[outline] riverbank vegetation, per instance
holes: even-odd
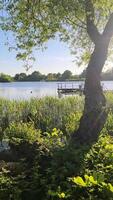
[[[34,71],[34,72],[28,75],[25,73],[16,74],[14,77],[12,76],[1,73],[0,76],[0,82],[4,82],[19,81],[64,81],[79,80],[84,80],[84,78],[80,77],[77,75],[73,75],[71,71],[69,70],[65,70],[62,74],[60,73],[48,73],[47,75],[43,74],[38,71]]]
[[[113,134],[113,94],[109,93],[106,94],[107,102],[106,110],[108,111],[108,118],[104,127],[100,134],[98,141],[92,144],[80,144],[72,141],[71,137],[78,128],[81,115],[82,115],[84,103],[84,98],[79,96],[73,97],[69,97],[60,99],[48,97],[41,99],[32,99],[28,101],[13,101],[0,99],[0,135],[3,148],[8,147],[1,152],[0,153],[0,199],[5,200],[36,200],[37,198],[40,200],[59,200],[63,199],[72,200],[95,200],[103,200],[107,199],[112,200],[113,198]]]
[[[47,75],[43,74],[38,71],[34,71],[34,72],[28,75],[25,73],[15,74],[15,76],[12,76],[1,73],[0,76],[0,82],[5,82],[20,81],[18,82],[25,81],[80,81],[85,80],[86,72],[86,70],[82,70],[84,71],[80,74],[78,75],[73,75],[71,71],[69,70],[65,70],[62,74],[60,73],[48,73]],[[101,76],[101,80],[109,81],[109,80],[113,81],[113,69],[111,69],[104,72],[103,72]]]

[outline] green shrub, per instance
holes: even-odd
[[[6,128],[4,134],[5,132],[5,138],[9,140],[11,142],[14,138],[18,141],[23,141],[21,140],[29,142],[34,142],[38,140],[40,136],[40,132],[41,134],[40,130],[37,130],[35,129],[33,124],[31,123],[16,123],[14,122],[10,124],[8,128]]]

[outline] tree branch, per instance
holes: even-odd
[[[86,27],[81,24],[79,24],[72,20],[68,17],[66,15],[65,19],[73,26],[73,25],[86,30]]]
[[[78,23],[74,21],[71,19],[69,19],[71,18],[67,15],[67,13],[65,18],[69,21],[68,22],[72,24],[70,25],[75,25],[79,27],[80,28],[82,28],[86,30],[86,26],[85,22],[83,22],[78,16],[77,17],[75,13],[74,17],[78,20]],[[62,5],[62,6],[66,14],[67,12],[68,14],[68,11],[65,6],[63,0],[61,1]]]
[[[76,14],[75,12],[75,17],[79,22],[85,26],[86,26],[86,23],[79,18]]]
[[[107,38],[106,39],[110,40],[113,35],[113,12],[110,16],[108,21],[103,32],[103,36]]]
[[[91,0],[86,0],[85,7],[86,14],[87,28],[87,32],[91,39],[94,43],[94,44],[98,43],[99,40],[101,35],[98,30],[95,24],[94,23],[94,8],[92,3]]]

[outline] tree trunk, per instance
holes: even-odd
[[[109,42],[106,40],[105,40],[102,38],[95,46],[94,52],[92,54],[88,65],[87,70],[85,85],[84,91],[85,97],[85,103],[83,115],[81,118],[80,123],[79,129],[77,131],[74,135],[74,137],[82,143],[92,142],[97,140],[100,132],[102,129],[106,121],[107,115],[107,113],[105,109],[106,104],[106,100],[103,93],[100,81],[101,79],[101,72],[107,58],[108,48]]]

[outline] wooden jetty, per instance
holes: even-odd
[[[83,84],[78,85],[78,88],[76,84],[70,83],[58,83],[57,91],[58,93],[59,98],[60,96],[61,98],[62,94],[67,95],[72,94],[70,95],[77,94],[77,93],[81,95],[82,95],[84,90],[83,85]]]
[[[63,94],[66,95],[72,95],[76,94],[83,95],[84,91],[84,84],[83,83],[78,85],[74,83],[58,83],[57,91],[59,99],[60,98],[61,98]],[[113,90],[109,90],[104,87],[103,88],[103,84],[102,86],[103,92],[106,93],[112,92],[113,94]]]

